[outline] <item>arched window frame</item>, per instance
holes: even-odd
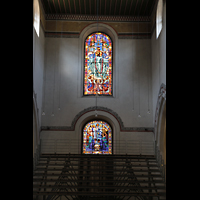
[[[111,37],[106,33],[102,31],[100,31],[97,33],[101,33],[107,36],[111,42],[111,58],[108,58],[111,60],[111,64],[112,65],[108,64],[109,72],[109,79],[110,81],[108,82],[109,88],[110,93],[106,92],[103,93],[99,92],[98,91],[98,95],[101,96],[113,96],[113,42]],[[86,43],[88,38],[92,35],[96,33],[98,32],[94,32],[93,32],[88,35],[87,36],[84,41],[84,62],[83,79],[83,96],[95,96],[96,94],[96,92],[92,91],[94,92],[89,94],[87,93],[86,95],[85,90],[86,84],[88,84],[88,80],[86,76],[86,67],[87,67],[85,63],[86,63],[87,58],[86,57]],[[99,85],[105,88],[106,88],[107,85],[105,84],[99,83],[96,85],[100,86]],[[94,87],[95,89],[95,86]]]
[[[38,0],[34,0],[33,5],[33,12],[34,16],[32,17],[34,17],[33,22],[34,27],[38,37],[39,37],[40,22],[40,10],[39,1]]]
[[[82,154],[95,154],[108,155],[113,154],[113,130],[111,125],[106,121],[98,119],[88,121],[83,127],[82,132]],[[106,126],[104,127],[109,127],[107,134],[107,146],[108,144],[107,150],[103,152],[103,151],[99,150],[99,152],[95,150],[94,144],[90,144],[94,146],[92,148],[92,151],[93,152],[88,152],[91,151],[91,150],[89,150],[85,147],[89,144],[87,140],[87,136],[89,131],[89,127],[94,124],[98,124],[96,123],[101,124]],[[102,133],[101,144],[102,146],[99,148],[103,148],[103,135]],[[98,139],[96,135],[95,137],[93,133],[93,140],[92,143],[96,137]],[[94,130],[90,130],[93,132],[94,134]],[[95,128],[97,127],[96,125]],[[96,134],[97,136],[97,133]]]
[[[156,38],[157,40],[161,32],[162,28],[163,11],[163,0],[159,0],[157,5],[156,18]]]

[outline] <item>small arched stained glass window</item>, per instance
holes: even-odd
[[[110,37],[104,33],[100,32],[95,32],[97,33],[93,33],[86,38],[85,43],[85,50],[84,54],[85,58],[84,67],[84,95],[97,95],[112,96],[112,42]]]
[[[94,120],[96,121],[92,121],[86,124],[83,129],[83,138],[82,153],[85,154],[112,154],[112,130],[109,124],[103,121],[99,120]]]

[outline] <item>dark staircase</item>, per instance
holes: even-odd
[[[59,199],[76,200],[104,200],[155,200],[162,200],[166,199],[166,186],[164,178],[155,156],[151,155],[94,155],[72,154],[41,154],[36,167],[33,172],[33,199],[38,200],[54,200]]]

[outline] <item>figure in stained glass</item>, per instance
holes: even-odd
[[[110,37],[103,33],[97,32],[99,33],[94,33],[90,35],[86,38],[85,47],[85,66],[84,73],[85,71],[84,84],[84,95],[94,95],[98,93],[100,95],[112,95],[112,43]]]
[[[111,128],[106,122],[100,121],[92,121],[85,125],[85,126],[83,130],[83,154],[112,154],[112,135]]]

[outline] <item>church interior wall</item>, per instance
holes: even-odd
[[[149,39],[140,39],[136,40],[124,39],[118,40],[117,38],[114,42],[118,44],[117,54],[115,48],[113,51],[113,58],[115,61],[113,68],[114,73],[113,76],[113,93],[116,94],[112,97],[97,97],[97,105],[107,107],[117,112],[121,117],[126,127],[153,127],[152,118],[152,114],[148,114],[148,103],[150,110],[152,109],[151,94],[151,77],[149,73],[151,66],[151,44]],[[88,107],[96,105],[96,97],[83,97],[82,77],[83,73],[83,62],[78,59],[81,53],[79,50],[79,39],[75,38],[46,38],[46,70],[45,95],[45,116],[42,116],[42,126],[69,126],[71,122],[78,112]],[[142,117],[143,118],[138,118],[139,111]],[[54,111],[54,117],[50,116]],[[59,103],[61,109],[58,111]],[[134,112],[132,110],[134,105]]]
[[[160,116],[158,124],[158,131],[159,135],[158,133],[156,140],[158,142],[158,146],[160,150],[160,152],[164,161],[165,165],[166,163],[166,102],[164,101],[163,100],[162,105],[160,109]]]
[[[43,153],[82,153],[82,132],[84,125],[88,122],[92,120],[101,120],[105,121],[110,124],[112,129],[113,149],[113,154],[127,154],[125,153],[132,154],[150,154],[150,155],[154,154],[154,136],[152,131],[122,131],[119,124],[118,120],[110,113],[103,111],[98,111],[98,117],[94,117],[95,111],[89,111],[91,112],[86,112],[81,116],[77,120],[73,131],[62,130],[56,129],[58,130],[42,130],[41,135],[41,142],[42,140],[41,151]]]
[[[164,164],[166,164],[166,95],[165,98],[159,96],[160,89],[163,84],[166,86],[166,1],[163,1],[163,11],[162,30],[157,40],[156,37],[156,30],[154,29],[151,39],[151,45],[152,77],[152,92],[153,110],[154,116],[153,114],[154,132],[154,137],[161,155],[164,161]],[[156,116],[156,109],[158,109],[158,116]]]
[[[148,109],[152,110],[151,93],[151,43],[150,39],[118,39],[118,38],[114,30],[113,31],[105,29],[105,25],[99,25],[99,30],[109,33],[113,40],[113,97],[88,97],[83,97],[83,89],[82,85],[83,77],[83,65],[84,61],[83,57],[84,49],[84,38],[95,29],[96,31],[96,25],[91,25],[86,32],[82,31],[85,37],[80,36],[80,38],[55,38],[49,37],[45,38],[46,67],[45,94],[45,102],[43,102],[45,106],[45,116],[42,116],[42,126],[70,126],[75,116],[82,110],[89,107],[97,105],[106,107],[115,111],[121,118],[125,127],[153,127],[152,118],[152,114],[147,113]],[[74,134],[63,133],[59,132],[59,135],[55,130],[53,139],[54,138],[61,139],[62,137],[77,138]],[[120,133],[123,137],[124,141],[131,139],[129,134]],[[40,137],[44,139],[48,134],[48,132],[42,131]],[[133,139],[135,139],[135,132],[132,132]],[[138,117],[139,113],[142,117]],[[52,117],[52,112],[55,115]],[[52,131],[51,136],[53,135]]]
[[[44,69],[45,63],[44,65],[45,55],[45,39],[44,32],[42,26],[42,24],[40,24],[40,26],[39,37],[38,37],[34,28],[33,26],[33,99],[34,115],[33,117],[35,122],[34,124],[38,123],[37,124],[37,128],[36,126],[34,127],[33,136],[35,142],[34,143],[34,151],[35,151],[40,142],[39,138],[39,134],[41,125],[42,109],[43,88],[43,81]]]
[[[166,1],[164,1],[163,8],[163,19],[162,30],[157,40],[156,37],[156,28],[154,28],[151,39],[151,59],[152,65],[151,63],[152,71],[152,94],[153,114],[154,112],[153,119],[153,123],[155,120],[155,116],[156,106],[159,90],[162,83],[166,85]]]
[[[155,28],[150,39],[142,38],[119,39],[119,33],[131,32],[130,24],[122,22],[120,27],[118,23],[110,23],[109,33],[113,32],[113,84],[113,97],[97,97],[97,105],[106,107],[115,111],[121,118],[125,127],[154,127],[154,118],[158,93],[161,83],[166,84],[166,13],[166,4],[164,4],[163,24],[163,28],[157,41],[155,35]],[[86,108],[96,105],[96,97],[83,97],[82,92],[83,88],[81,88],[83,73],[83,50],[82,45],[84,41],[83,38],[73,37],[75,38],[65,37],[46,37],[45,31],[55,31],[55,28],[67,32],[70,26],[66,26],[67,22],[58,21],[44,20],[44,15],[40,27],[40,37],[37,36],[33,27],[33,59],[34,65],[33,67],[34,91],[37,95],[37,113],[40,128],[44,126],[52,126],[59,127],[70,126],[77,113]],[[80,139],[80,128],[72,131],[50,130],[47,131],[43,130],[40,133],[40,139],[56,139],[60,140],[67,139]],[[137,141],[154,141],[154,132],[121,131],[117,129],[118,133],[117,138],[123,141],[127,141],[130,139]],[[89,26],[84,24],[86,22],[78,22],[79,24],[77,32],[79,33]],[[141,31],[145,32],[150,29],[148,23],[140,26]],[[138,25],[134,24],[133,29],[137,31]],[[46,115],[41,115],[44,109]],[[72,27],[76,27],[74,21]],[[157,58],[160,54],[160,60]],[[150,114],[147,113],[149,108]],[[53,112],[55,116],[51,116]],[[137,117],[140,113],[141,117]]]

